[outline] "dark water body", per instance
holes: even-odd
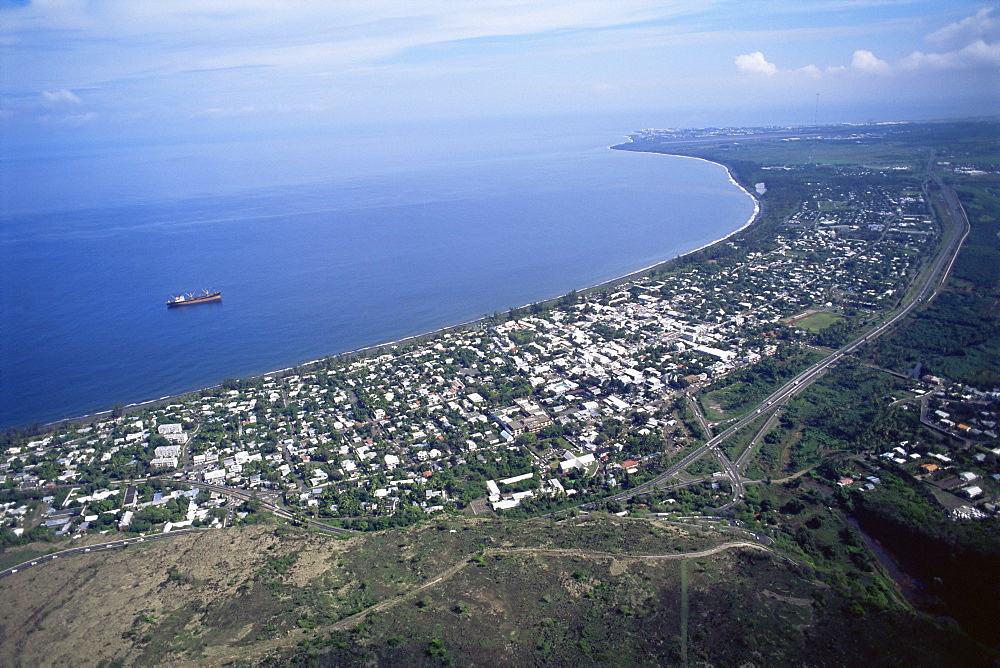
[[[856,518],[848,518],[849,523],[856,529],[895,583],[899,586],[901,592],[915,607],[921,607],[925,602],[924,588],[921,582],[912,577],[903,571],[895,557],[887,552],[881,543],[877,541],[864,531]]]
[[[746,224],[754,203],[719,166],[689,159],[608,150],[628,129],[616,133],[524,134],[443,144],[441,139],[334,138],[284,154],[267,144],[232,151],[217,146],[202,163],[193,147],[174,147],[143,156],[96,152],[7,163],[24,187],[5,199],[0,265],[0,425],[7,426],[70,417],[210,386],[225,378],[259,374],[320,357],[428,331],[605,281],[704,245]],[[222,303],[167,310],[167,297],[204,288],[223,291]],[[48,165],[48,182],[36,182]]]

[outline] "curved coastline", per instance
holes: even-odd
[[[736,180],[727,165],[698,157],[648,151],[633,151],[633,153],[643,153],[695,160],[718,166],[726,171],[729,182],[739,188],[753,201],[754,209],[744,224],[726,235],[693,249],[620,276],[574,291],[585,294],[617,286],[639,278],[660,267],[678,258],[693,254],[727,240],[751,226],[758,220],[761,210],[760,199]],[[435,336],[449,331],[463,329],[483,322],[492,316],[485,315],[462,322],[443,326],[436,329],[403,337],[396,340],[378,343],[330,355],[244,378],[251,379],[273,376],[281,376],[298,369],[309,369],[331,357],[355,358],[384,350],[390,350],[400,345]],[[189,390],[179,393],[123,405],[122,409],[124,413],[150,408],[192,395],[221,387],[222,382]],[[92,422],[112,414],[113,408],[73,417],[63,418],[42,424],[43,429],[74,422]],[[566,295],[559,295],[520,305],[514,308],[523,308],[555,301]],[[607,150],[620,150],[608,145]]]

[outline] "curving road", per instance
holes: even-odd
[[[29,560],[0,572],[0,580],[24,570],[62,557],[93,552],[100,552],[118,548],[123,548],[129,545],[150,541],[154,541],[208,530],[210,529],[184,529],[180,530],[140,537],[116,540],[107,543],[76,547],[56,552]]]

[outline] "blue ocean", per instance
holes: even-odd
[[[458,323],[612,279],[704,245],[747,224],[755,203],[718,165],[692,159],[609,150],[633,129],[514,129],[484,131],[445,129],[426,135],[404,133],[332,134],[319,140],[241,142],[65,152],[8,161],[17,174],[4,201],[0,272],[0,426],[52,421],[211,386],[228,377],[244,377]],[[169,309],[164,304],[172,296],[204,289],[223,291],[221,303]]]

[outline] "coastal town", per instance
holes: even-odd
[[[0,13],[0,668],[47,666],[351,667],[566,666],[989,666],[1000,668],[1000,96],[1000,0],[851,0],[836,2],[167,2],[6,0]]]
[[[84,424],[67,424],[14,445],[1,454],[0,475],[10,500],[0,505],[4,534],[22,537],[44,531],[75,538],[94,531],[159,532],[253,521],[264,502],[301,517],[361,530],[408,524],[434,513],[544,513],[598,500],[647,480],[702,442],[724,418],[705,410],[704,395],[743,369],[780,369],[786,379],[847,339],[849,325],[891,310],[899,303],[940,234],[923,192],[913,185],[871,185],[878,168],[842,168],[840,186],[818,184],[763,249],[745,253],[735,267],[721,271],[712,261],[655,271],[636,280],[517,309],[417,341],[395,345],[364,356],[342,356],[252,379],[227,381],[220,387]],[[863,492],[879,485],[878,468],[889,466],[929,481],[954,519],[971,520],[994,514],[1000,486],[1000,390],[982,391],[925,374],[897,372],[904,389],[892,398],[899,410],[916,412],[935,438],[867,453],[854,474],[840,476],[838,486]],[[694,513],[729,502],[731,483],[713,459],[704,459],[679,478],[705,493],[671,500],[679,512]],[[723,250],[739,251],[739,240],[726,240]]]

